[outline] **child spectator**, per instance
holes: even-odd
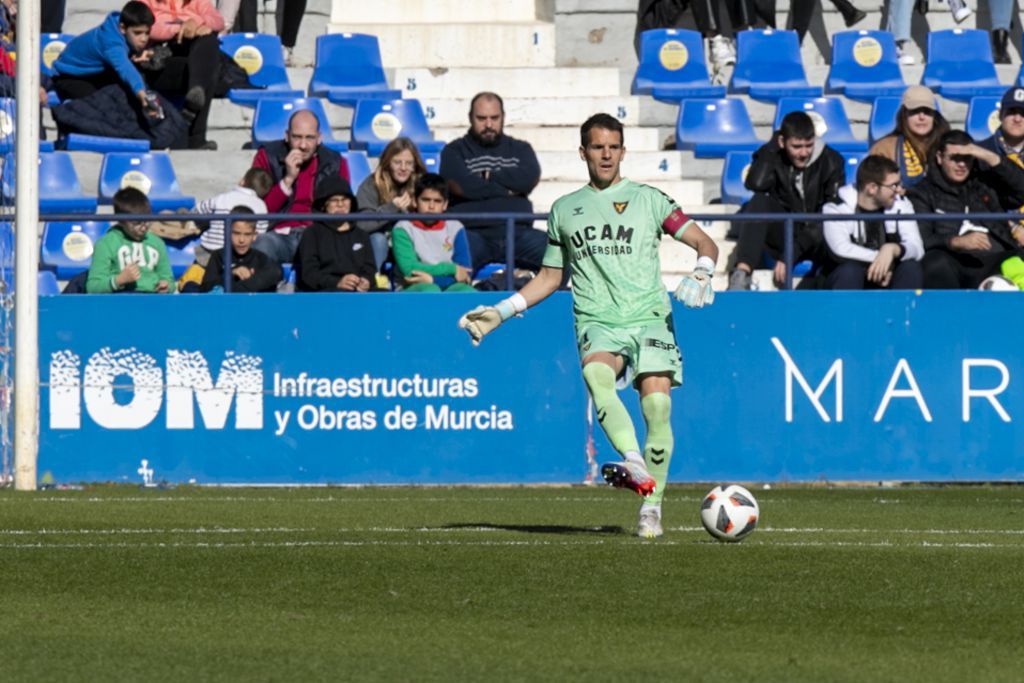
[[[231,246],[232,292],[274,292],[282,277],[281,268],[264,254],[251,248],[257,234],[257,224],[255,220],[234,220],[231,226]],[[224,247],[209,254],[208,261],[199,290],[206,293],[224,284]],[[229,213],[254,215],[254,211],[249,206],[239,205],[231,208]]]
[[[456,292],[475,291],[471,284],[470,267],[471,261],[466,233],[462,224],[457,221],[439,219],[431,222],[414,221],[400,221],[394,227],[392,237],[396,268],[405,285],[401,290],[411,292]],[[417,180],[414,193],[416,214],[441,214],[447,209],[448,201],[447,181],[438,174],[427,173]]]
[[[133,0],[125,5],[120,12],[109,13],[101,25],[73,38],[53,64],[55,90],[62,101],[85,97],[110,84],[123,83],[134,94],[143,110],[153,111],[151,101],[147,99],[146,84],[135,65],[148,59],[150,55],[146,49],[154,19],[153,14],[145,4]]]
[[[400,137],[389,142],[382,152],[378,166],[372,174],[364,179],[357,191],[357,200],[362,212],[395,213],[411,212],[414,204],[414,189],[416,180],[426,172],[422,159],[414,143],[406,137]],[[358,227],[369,234],[378,271],[382,266],[388,255],[388,236],[394,225],[394,221],[371,220],[358,222]]]
[[[166,293],[171,291],[172,274],[164,242],[148,231],[148,221],[123,221],[114,224],[96,243],[92,260],[88,273],[86,288],[87,293],[137,292],[152,293]],[[152,214],[151,204],[145,194],[134,188],[123,188],[113,195],[114,214]]]
[[[348,292],[364,292],[376,290],[374,259],[367,234],[346,221],[342,223],[315,222],[302,232],[294,265],[296,269],[296,287],[299,291]],[[347,181],[336,175],[330,175],[321,182],[316,191],[313,206],[313,211],[336,215],[352,214],[358,210],[358,205]]]
[[[262,198],[267,194],[273,182],[268,172],[258,168],[250,168],[245,174],[237,187],[233,189],[200,202],[194,212],[200,214],[232,213],[235,207],[242,206],[248,209],[247,213],[262,215],[267,213],[267,208]],[[224,220],[209,221],[208,227],[204,229],[199,244],[195,250],[195,260],[201,267],[206,267],[211,253],[225,247]],[[268,226],[267,221],[259,220],[254,224],[257,235],[264,233]]]

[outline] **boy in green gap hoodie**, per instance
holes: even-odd
[[[96,243],[86,285],[87,293],[111,293],[124,292],[167,293],[171,291],[170,284],[173,278],[164,242],[148,231],[148,222],[124,221],[115,224]],[[152,214],[150,202],[144,193],[134,188],[123,188],[113,195],[113,206],[115,214]]]

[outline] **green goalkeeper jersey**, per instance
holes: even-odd
[[[544,266],[570,269],[576,323],[577,327],[594,322],[609,326],[638,326],[665,319],[671,311],[667,290],[662,282],[658,249],[664,231],[679,236],[689,222],[674,200],[651,186],[624,179],[602,191],[588,185],[558,199],[550,211],[548,222],[548,244],[543,261]]]

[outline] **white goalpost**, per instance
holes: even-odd
[[[20,0],[16,24],[17,55],[16,66],[16,140],[15,257],[14,432],[14,482],[16,490],[35,490],[37,485],[37,467],[39,408],[37,275],[38,269],[38,153],[40,134],[40,0]]]

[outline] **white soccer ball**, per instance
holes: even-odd
[[[1005,277],[994,275],[983,280],[979,286],[979,290],[994,291],[1020,291],[1017,285]]]
[[[706,530],[717,539],[729,542],[737,542],[749,535],[756,528],[759,516],[759,507],[757,501],[747,489],[738,485],[716,486],[704,497],[701,507],[701,521]]]

